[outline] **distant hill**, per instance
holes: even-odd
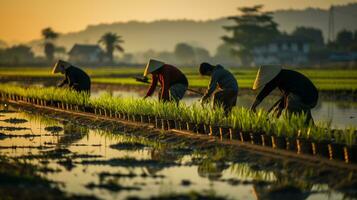
[[[108,24],[90,25],[84,30],[77,32],[69,33],[61,35],[57,40],[57,44],[61,46],[65,46],[68,51],[76,43],[97,43],[100,36],[107,32],[115,32],[122,36],[125,41],[123,45],[127,52],[142,52],[151,49],[158,51],[166,50],[171,51],[178,42],[185,42],[208,49],[211,53],[215,52],[217,46],[223,41],[219,38],[227,33],[221,27],[227,25],[231,22],[224,18],[206,21],[180,20],[163,20],[151,22],[143,22],[133,21]],[[307,26],[319,28],[323,31],[325,39],[327,39],[328,29],[328,10],[309,8],[304,10],[280,10],[273,13],[274,19],[279,25],[279,29],[283,31],[290,32],[294,30],[296,26]],[[357,25],[356,21],[357,17],[357,3],[345,5],[335,7],[335,32],[344,29],[357,30]],[[38,50],[41,42],[37,40],[29,43]]]
[[[4,41],[0,40],[0,49],[5,48],[7,47],[7,43]]]

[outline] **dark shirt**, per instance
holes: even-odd
[[[72,66],[69,66],[65,71],[65,79],[57,86],[60,87],[61,87],[65,85],[68,85],[68,87],[73,89],[79,92],[83,91],[88,92],[90,92],[90,85],[91,87],[90,77],[82,70],[76,67]]]
[[[282,93],[286,97],[291,93],[292,93],[300,97],[303,102],[308,105],[315,106],[317,102],[318,98],[318,90],[314,85],[307,77],[300,73],[295,71],[283,69],[273,80],[266,84],[257,96],[255,100],[260,102],[276,88],[279,88]]]
[[[169,98],[169,90],[172,85],[180,83],[181,84],[188,85],[188,82],[186,77],[180,70],[173,66],[165,64],[164,66],[152,73],[152,82],[150,87],[146,95],[147,96],[151,96],[155,90],[158,82],[160,83],[161,87],[161,99],[165,101],[170,99]]]
[[[238,91],[238,84],[233,74],[227,70],[222,67],[221,65],[217,65],[213,71],[211,76],[211,80],[206,93],[203,98],[207,98],[212,95],[212,93],[216,90],[217,86],[222,90],[224,91],[225,90],[235,92],[237,93]]]

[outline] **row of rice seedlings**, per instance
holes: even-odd
[[[357,139],[356,128],[354,127],[350,127],[345,129],[341,132],[342,131],[334,131],[333,134],[334,140],[338,143],[342,144],[346,144],[347,146],[351,146],[355,144],[356,144],[357,141],[355,140]]]
[[[88,105],[89,97],[88,93],[82,92],[79,93],[69,89],[64,88],[60,88],[48,87],[47,88],[33,87],[25,88],[20,86],[5,84],[0,84],[0,91],[9,94],[15,95],[19,95],[24,97],[44,100],[49,101],[61,101],[65,103],[71,104],[82,105]]]
[[[254,114],[250,109],[235,107],[230,114],[226,116],[222,107],[211,109],[210,105],[203,105],[195,104],[188,106],[183,103],[178,104],[170,102],[161,102],[150,100],[127,98],[122,98],[114,97],[109,94],[105,94],[98,98],[94,99],[89,99],[88,93],[79,93],[68,89],[48,88],[41,88],[35,87],[25,88],[18,86],[4,84],[0,84],[0,91],[5,93],[46,100],[50,100],[61,101],[65,103],[81,105],[90,105],[95,107],[118,112],[137,115],[146,115],[157,116],[161,118],[168,119],[180,120],[198,124],[204,123],[209,125],[228,126],[243,131],[252,132],[260,132],[268,134],[272,133],[277,136],[310,138],[319,141],[332,139],[332,134],[334,139],[343,143],[354,144],[357,137],[353,128],[345,130],[343,134],[339,134],[331,132],[331,127],[327,124],[315,126],[313,124],[305,125],[306,114],[298,115],[294,114],[290,115],[284,113],[280,119],[270,118],[266,112],[261,110]]]

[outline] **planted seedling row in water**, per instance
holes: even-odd
[[[284,114],[278,119],[270,116],[266,111],[259,110],[256,114],[247,109],[235,107],[227,117],[222,108],[213,109],[208,105],[204,105],[194,104],[190,106],[180,103],[178,106],[176,103],[130,98],[120,98],[107,94],[91,99],[87,93],[78,93],[67,89],[51,88],[38,88],[34,87],[26,88],[10,85],[1,85],[0,90],[2,100],[9,99],[15,101],[22,101],[37,105],[55,107],[60,109],[85,112],[107,117],[143,123],[148,123],[153,125],[157,128],[166,130],[171,129],[176,129],[188,131],[194,133],[220,137],[222,139],[232,139],[257,145],[267,146],[276,149],[282,149],[291,151],[301,154],[319,155],[325,158],[343,160],[348,163],[352,162],[356,162],[356,134],[354,128],[337,131],[332,129],[328,124],[323,124],[316,126],[311,123],[307,125],[305,123],[306,115],[290,115]]]

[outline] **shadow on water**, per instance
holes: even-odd
[[[323,166],[307,165],[292,161],[287,161],[260,156],[239,149],[200,144],[198,149],[196,142],[182,139],[173,139],[166,135],[150,139],[143,137],[137,134],[121,132],[110,129],[97,128],[98,122],[94,122],[85,126],[81,125],[74,119],[60,120],[51,119],[34,113],[19,112],[3,112],[0,118],[0,127],[26,128],[19,130],[12,130],[2,129],[3,134],[17,136],[0,139],[0,158],[24,162],[33,166],[37,174],[58,185],[60,190],[70,194],[93,196],[104,199],[233,199],[357,199],[357,179],[354,171],[342,170],[336,170]],[[13,118],[27,120],[20,124],[8,124],[4,120]],[[0,181],[6,174],[0,172]],[[29,134],[36,135],[36,137],[25,137]],[[57,127],[56,131],[48,127]]]

